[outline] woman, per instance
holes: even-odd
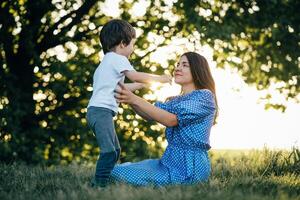
[[[175,69],[174,75],[176,83],[182,86],[182,90],[181,95],[174,97],[165,103],[157,102],[153,105],[129,91],[124,85],[119,85],[122,87],[117,92],[116,97],[118,102],[129,104],[140,116],[147,120],[153,120],[159,122],[167,127],[165,132],[168,145],[161,159],[150,159],[134,163],[127,163],[116,165],[112,172],[112,180],[139,186],[143,186],[152,185],[159,186],[175,184],[192,184],[207,180],[210,173],[210,162],[207,151],[210,149],[209,140],[210,131],[215,121],[216,117],[217,105],[214,81],[207,62],[203,56],[193,52],[187,52],[181,56],[180,60]]]

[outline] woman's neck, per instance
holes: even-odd
[[[195,90],[196,90],[196,88],[194,84],[189,84],[191,85],[183,85],[182,88],[182,94],[187,94]]]

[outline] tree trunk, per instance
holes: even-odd
[[[20,159],[30,162],[34,161],[36,156],[35,155],[34,150],[37,144],[42,143],[39,139],[40,139],[39,122],[35,118],[35,102],[33,98],[34,91],[33,87],[34,81],[34,74],[33,69],[36,63],[34,59],[36,56],[34,50],[34,41],[29,26],[27,30],[23,30],[20,36],[18,52],[7,57],[8,64],[10,68],[10,73],[11,75],[8,86],[9,110],[12,116],[10,123],[14,124],[9,131],[12,133],[12,139],[15,147],[13,155]]]

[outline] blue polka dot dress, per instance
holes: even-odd
[[[207,180],[210,173],[210,162],[207,151],[210,149],[209,141],[210,131],[213,124],[216,108],[213,94],[208,89],[203,89],[201,90],[194,90],[193,92],[175,97],[165,103],[160,102],[156,102],[155,106],[165,110],[176,115],[178,120],[178,125],[173,127],[167,127],[165,132],[168,145],[163,155],[160,159],[149,159],[134,163],[129,162],[116,165],[112,172],[112,180],[138,186],[145,186],[149,185],[160,186],[176,184],[192,184]]]

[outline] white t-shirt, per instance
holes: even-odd
[[[93,78],[93,91],[92,96],[89,102],[88,107],[92,106],[99,107],[103,107],[112,110],[116,113],[118,112],[118,104],[114,96],[115,92],[114,91],[117,86],[118,82],[124,83],[125,76],[123,72],[128,70],[129,71],[135,70],[129,61],[126,57],[113,52],[108,52],[110,53],[106,53],[102,61],[95,71]]]

